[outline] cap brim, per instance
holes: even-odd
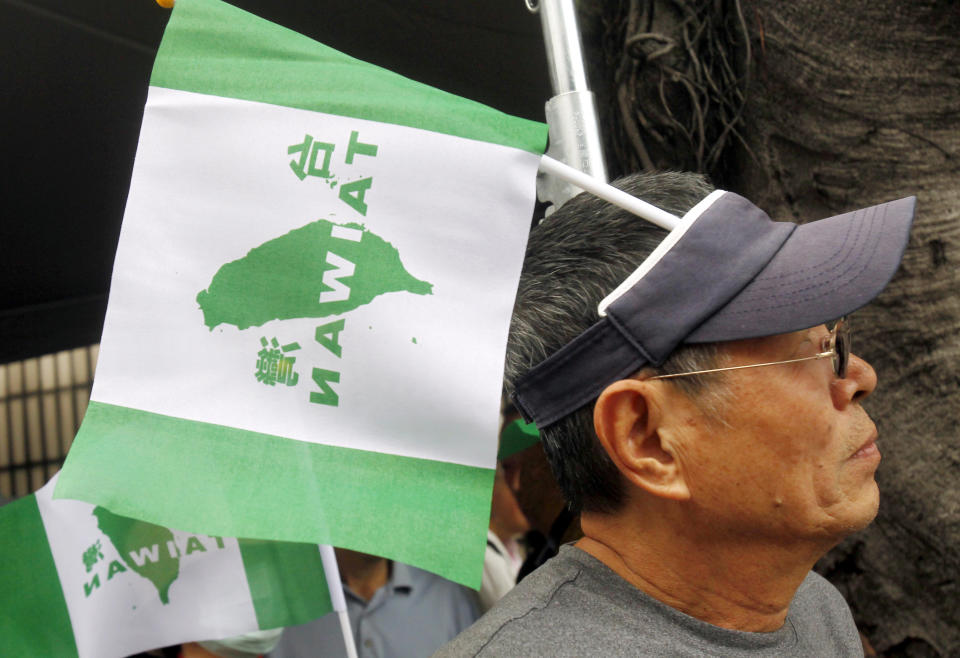
[[[817,325],[850,313],[865,305],[880,293],[896,272],[905,248],[914,214],[916,197],[908,197],[798,226],[762,271],[730,301],[683,340],[688,343],[724,341],[791,332]]]

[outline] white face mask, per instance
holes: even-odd
[[[248,658],[269,653],[276,645],[280,638],[283,628],[259,631],[224,639],[203,641],[198,643],[203,648],[223,658]]]

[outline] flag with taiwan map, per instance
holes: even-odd
[[[88,501],[124,515],[190,532],[330,544],[400,560],[476,587],[480,580],[497,446],[498,414],[506,336],[535,198],[535,174],[546,138],[546,127],[431,88],[357,60],[217,0],[177,0],[153,69],[113,274],[108,308],[90,405],[61,475],[54,497]]]
[[[331,604],[317,545],[228,538],[182,532],[117,515],[99,506],[72,500],[52,500],[53,480],[37,492],[0,508],[0,655],[14,657],[113,658],[190,641],[218,639],[307,622],[331,611]]]

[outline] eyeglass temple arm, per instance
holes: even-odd
[[[833,357],[835,353],[833,350],[819,353],[817,355],[787,360],[761,363],[720,368],[672,374],[660,375],[647,378],[649,380],[664,379],[704,374],[715,372],[752,368],[811,360]]]

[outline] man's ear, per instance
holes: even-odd
[[[687,500],[690,494],[683,472],[674,455],[672,446],[663,441],[660,385],[635,379],[623,379],[610,384],[599,396],[594,406],[594,423],[596,434],[608,455],[628,482],[656,496],[676,500]]]

